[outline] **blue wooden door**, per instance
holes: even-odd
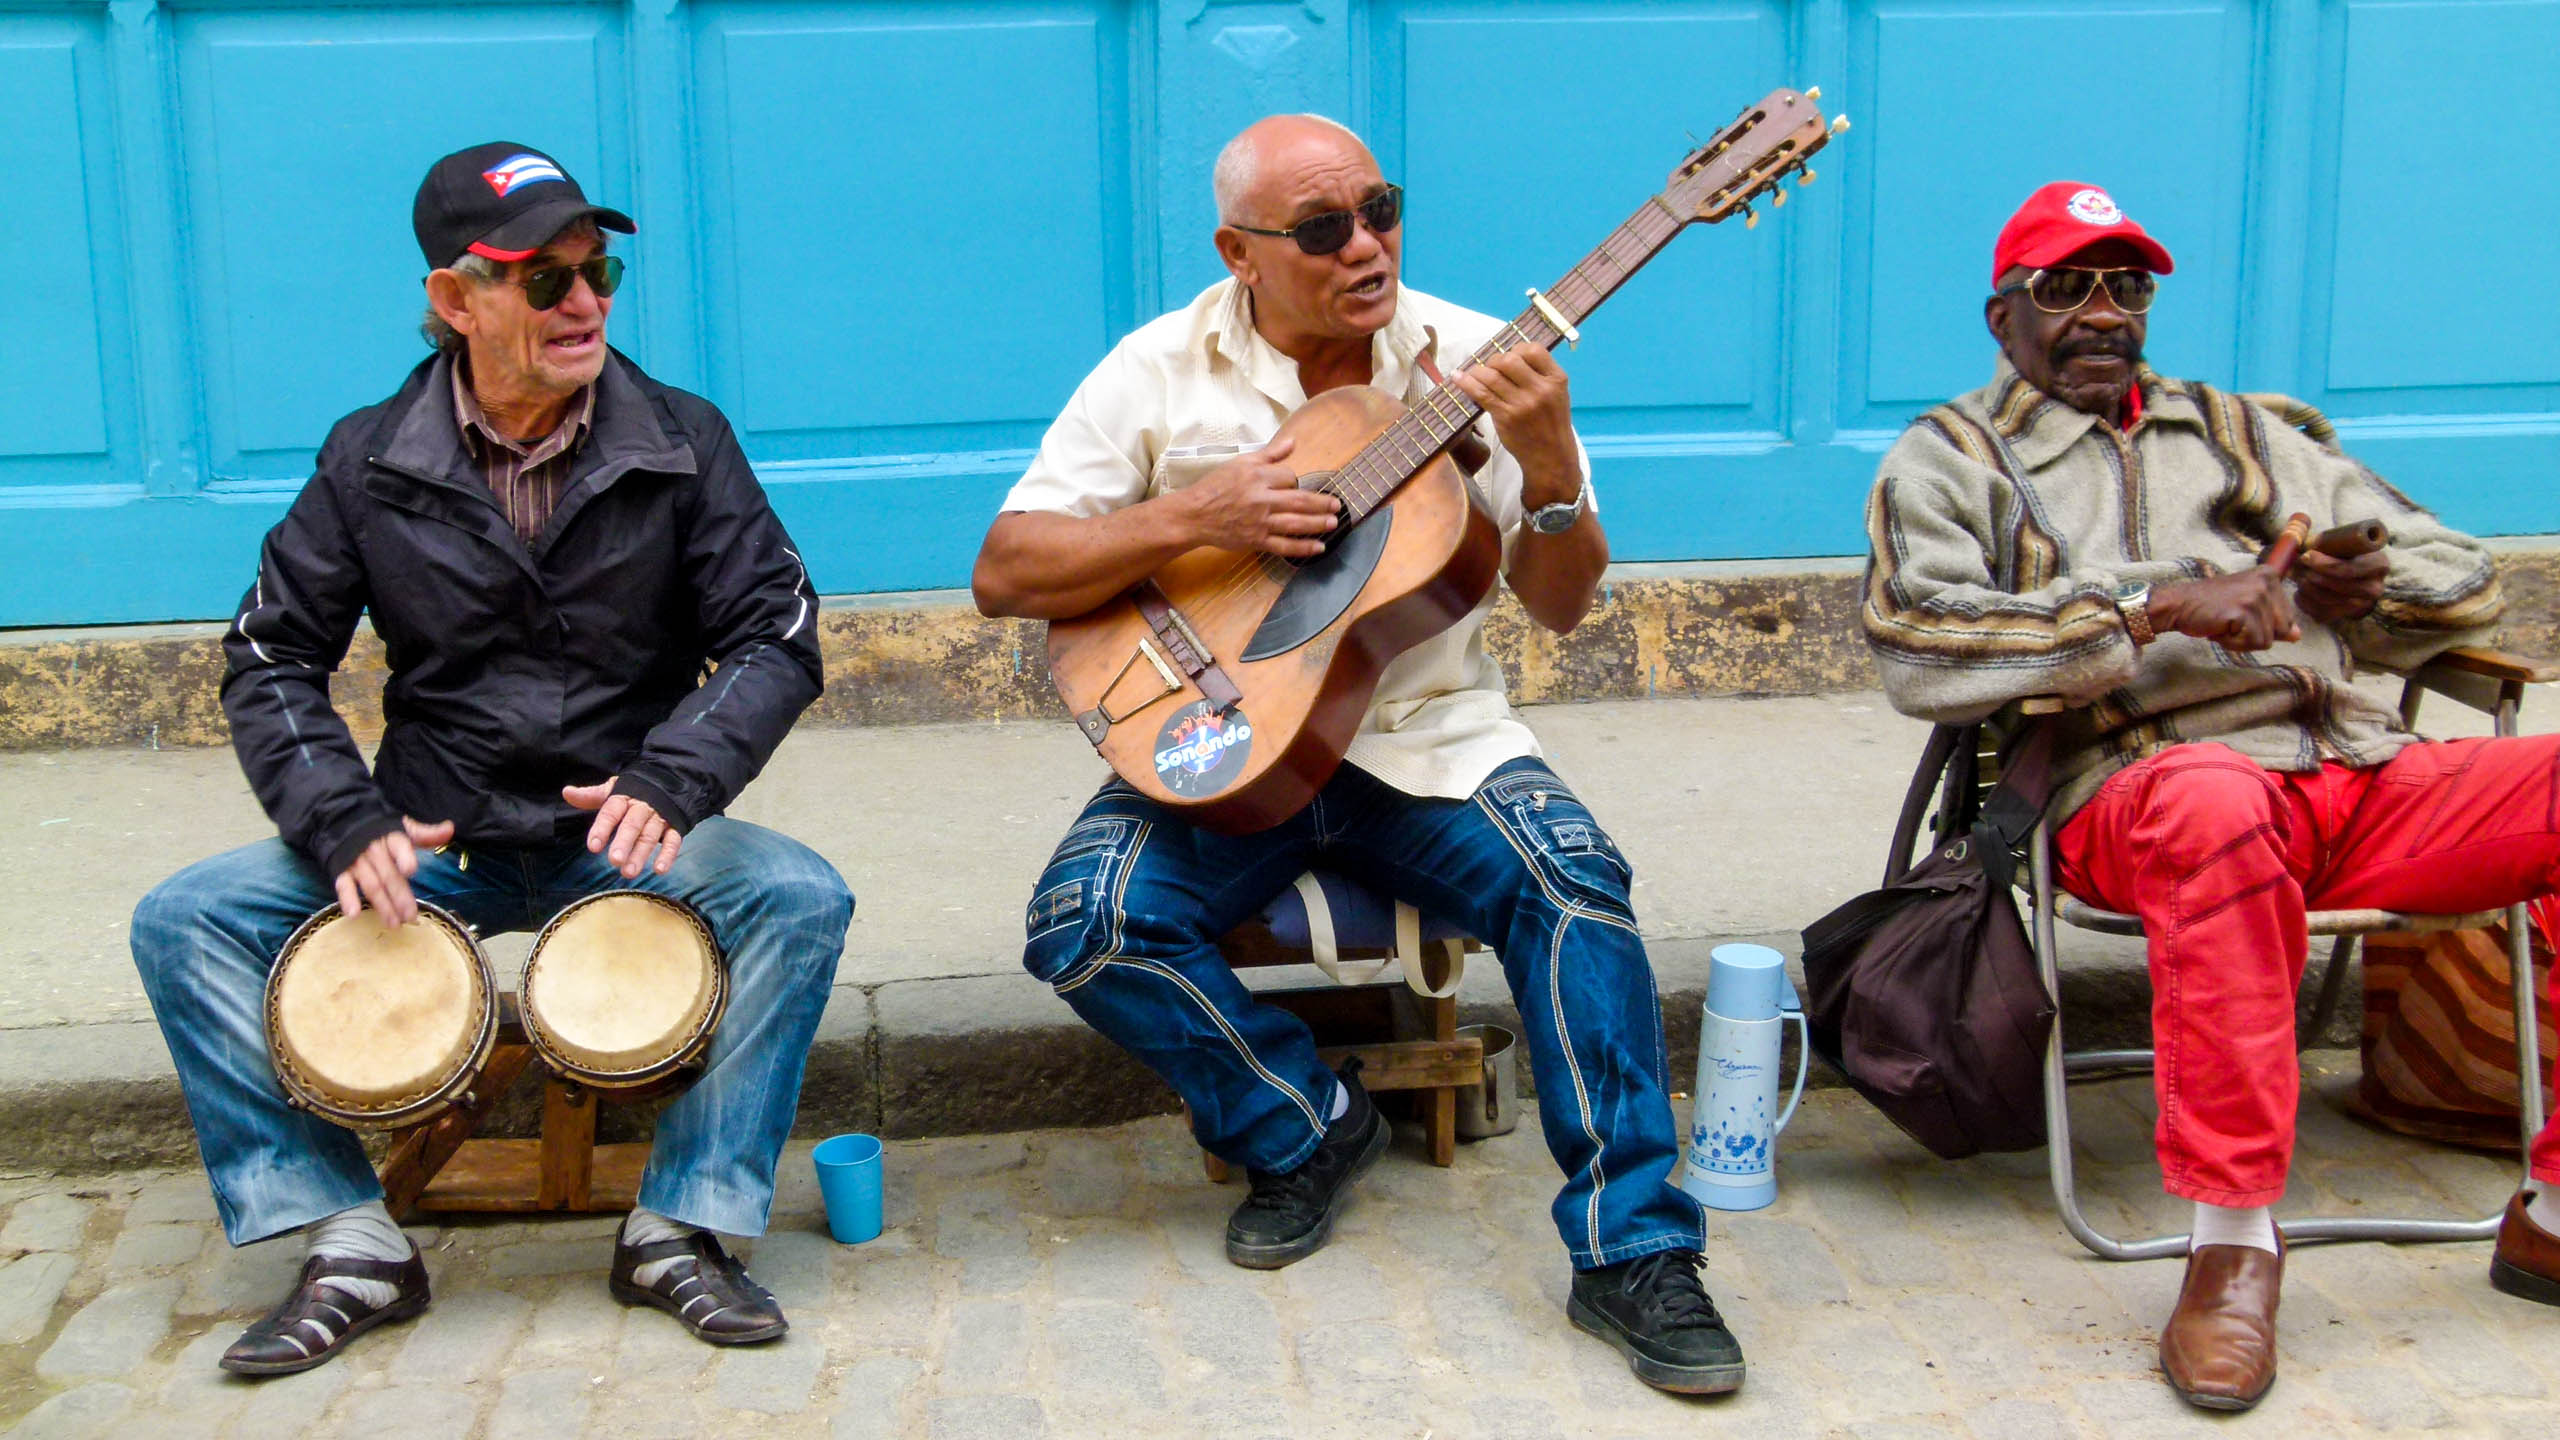
[[[1258,114],[1316,109],[1359,127],[1411,195],[1407,275],[1421,289],[1508,314],[1656,187],[1689,143],[1776,83],[1815,83],[1858,123],[1784,212],[1683,237],[1591,323],[1569,365],[1621,559],[1780,557],[1858,551],[1858,507],[1877,457],[1909,415],[1989,375],[1979,311],[1996,227],[2033,185],[2062,176],[2104,184],[2179,257],[2151,326],[2154,362],[2170,372],[2304,396],[2334,413],[2358,453],[2461,525],[2490,534],[2560,531],[2560,243],[2549,215],[2560,188],[2560,0],[1155,0],[677,0],[459,5],[7,0],[0,27],[0,626],[223,617],[333,418],[388,393],[423,351],[409,195],[435,155],[489,137],[543,145],[641,224],[611,335],[648,370],[722,404],[830,593],[957,586],[991,509],[1075,381],[1120,334],[1216,278],[1206,177],[1217,146]]]

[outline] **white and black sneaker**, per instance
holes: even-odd
[[[430,1302],[429,1276],[415,1248],[404,1262],[376,1261],[317,1254],[307,1259],[294,1288],[279,1306],[247,1329],[225,1352],[218,1363],[226,1371],[249,1376],[281,1375],[310,1369],[328,1360],[355,1337],[379,1325],[415,1318]],[[331,1277],[391,1283],[395,1296],[381,1307],[367,1305],[342,1288],[327,1283]]]
[[[1359,1060],[1354,1057],[1337,1077],[1349,1097],[1345,1113],[1331,1122],[1314,1152],[1295,1169],[1278,1173],[1247,1169],[1251,1192],[1230,1218],[1226,1243],[1229,1260],[1240,1267],[1279,1269],[1321,1249],[1353,1181],[1370,1168],[1389,1145],[1389,1128],[1358,1081]]]
[[[1685,1394],[1718,1394],[1738,1389],[1746,1369],[1739,1343],[1724,1325],[1698,1274],[1703,1258],[1696,1250],[1676,1250],[1648,1254],[1637,1259],[1574,1273],[1567,1315],[1575,1326],[1602,1339],[1625,1354],[1635,1375],[1656,1389]]]

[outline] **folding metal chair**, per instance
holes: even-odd
[[[2076,1191],[2067,1084],[2073,1074],[2153,1067],[2153,1049],[2067,1051],[2059,1005],[2046,1059],[2044,1081],[2050,1179],[2065,1227],[2089,1250],[2111,1261],[2186,1255],[2190,1238],[2183,1233],[2127,1241],[2100,1232],[2082,1212]],[[2485,650],[2455,650],[2405,676],[2400,708],[2403,722],[2414,728],[2420,701],[2429,690],[2492,715],[2497,736],[2514,737],[2525,684],[2560,679],[2560,667]],[[2333,1016],[2363,935],[2439,931],[2483,927],[2500,917],[2497,911],[2457,915],[2420,915],[2369,909],[2309,912],[2309,934],[2335,937],[2303,1043],[2322,1034]],[[2050,825],[2040,823],[2030,837],[2031,937],[2049,994],[2059,995],[2055,921],[2102,933],[2142,936],[2138,918],[2090,906],[2060,891],[2053,881]],[[2520,1088],[2519,1140],[2527,1149],[2544,1122],[2534,980],[2526,906],[2520,903],[2504,911],[2509,937],[2512,997]],[[2280,1221],[2278,1227],[2288,1244],[2322,1241],[2436,1242],[2491,1239],[2498,1232],[2500,1210],[2476,1220],[2321,1216]]]

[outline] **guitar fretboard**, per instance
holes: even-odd
[[[1345,527],[1360,521],[1482,414],[1482,409],[1452,384],[1439,387],[1380,434],[1320,488],[1342,499]],[[1656,198],[1645,203],[1546,292],[1546,299],[1573,329],[1676,236],[1686,221]],[[1551,349],[1564,337],[1542,309],[1533,303],[1457,366],[1445,367],[1444,374],[1476,365],[1502,353],[1526,346]]]

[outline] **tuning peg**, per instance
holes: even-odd
[[[1780,187],[1772,187],[1770,194],[1774,208],[1783,208],[1787,200],[1787,195],[1784,189]]]
[[[1797,182],[1800,188],[1814,183],[1818,173],[1808,166],[1799,166],[1797,174]]]
[[[1819,102],[1822,92],[1820,87],[1817,85],[1809,87],[1803,92],[1806,99],[1812,102]]]
[[[1750,205],[1746,204],[1741,208],[1746,217],[1746,230],[1756,228],[1758,218],[1755,210]]]
[[[1847,132],[1851,127],[1851,122],[1845,114],[1835,118],[1832,122],[1830,129],[1830,134],[1837,135]]]

